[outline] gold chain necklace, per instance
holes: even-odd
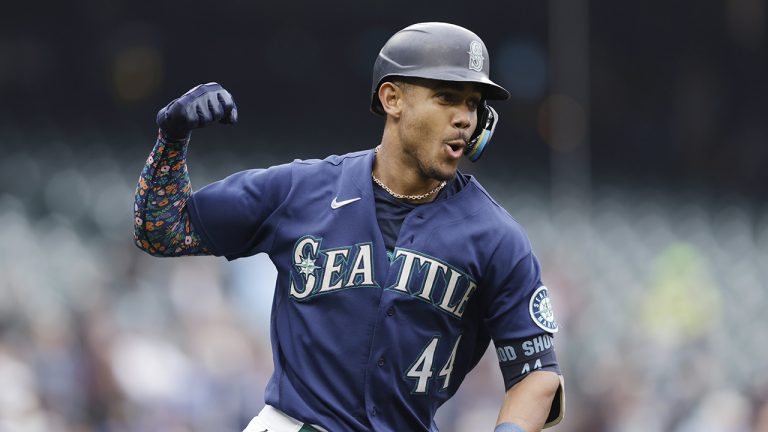
[[[377,178],[375,176],[372,171],[371,175],[374,182],[392,196],[398,199],[405,200],[410,200],[415,201],[424,199],[439,192],[446,184],[446,181],[442,181],[437,187],[430,191],[423,194],[417,195],[407,195],[399,194],[393,191]],[[373,152],[378,153],[380,146],[377,146]]]

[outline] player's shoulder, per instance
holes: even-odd
[[[470,176],[469,184],[473,187],[474,191],[473,195],[476,202],[475,205],[480,204],[487,215],[494,218],[498,222],[508,225],[517,229],[522,229],[522,225],[500,204],[496,201],[488,191],[481,184],[476,177]]]
[[[493,197],[474,176],[470,176],[469,186],[473,189],[472,198],[474,206],[479,210],[478,214],[482,214],[482,219],[487,222],[487,226],[495,231],[500,237],[504,237],[508,240],[515,239],[527,244],[529,242],[527,234],[522,224],[515,219],[503,206],[496,201]]]
[[[300,176],[311,176],[320,175],[324,173],[331,175],[335,175],[346,165],[364,163],[366,157],[372,151],[368,150],[364,150],[340,155],[332,155],[328,156],[323,159],[297,159],[292,162],[294,172]]]

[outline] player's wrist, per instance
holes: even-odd
[[[171,133],[170,134],[161,128],[158,128],[158,139],[165,144],[171,145],[175,144],[179,145],[183,145],[188,143],[190,139],[191,135],[191,131],[185,134]]]
[[[505,423],[498,424],[494,430],[494,432],[525,432],[521,427],[514,423],[505,422]]]

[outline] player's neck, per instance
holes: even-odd
[[[415,161],[393,145],[388,145],[383,142],[378,146],[372,174],[391,191],[397,194],[415,196],[429,193],[439,187],[441,182],[431,178],[427,178],[422,175]],[[406,201],[417,203],[432,202],[438,194],[434,193],[421,199]]]

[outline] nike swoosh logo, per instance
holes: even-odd
[[[346,200],[341,201],[337,201],[337,197],[334,197],[334,198],[331,203],[331,208],[333,209],[337,209],[348,204],[355,202],[361,199],[361,197],[354,198]]]

